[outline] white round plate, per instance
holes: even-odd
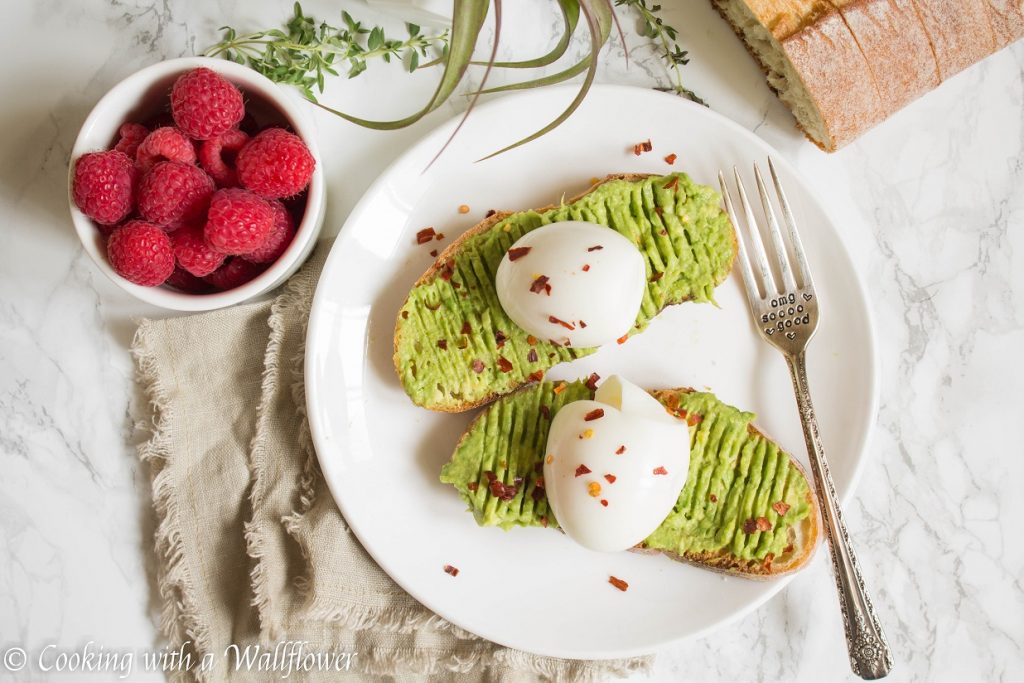
[[[368,552],[399,585],[437,614],[467,630],[501,644],[548,656],[599,659],[647,653],[666,643],[699,634],[750,611],[780,590],[789,580],[754,581],[722,575],[659,557],[590,552],[553,530],[479,528],[454,489],[438,482],[439,472],[475,411],[454,415],[430,412],[413,405],[401,388],[392,364],[394,319],[413,282],[434,262],[429,255],[485,216],[486,210],[539,208],[586,189],[593,178],[613,173],[687,171],[699,182],[717,185],[717,171],[737,165],[753,190],[752,163],[773,155],[799,224],[822,307],[821,325],[809,349],[809,369],[822,436],[841,497],[848,498],[862,463],[877,402],[875,347],[865,294],[834,225],[789,165],[757,136],[708,109],[671,95],[631,87],[595,86],[581,107],[566,123],[542,139],[486,161],[474,161],[538,129],[573,98],[572,88],[548,89],[500,98],[476,109],[440,161],[423,172],[457,122],[452,121],[429,134],[381,175],[354,209],[335,244],[318,285],[308,330],[305,375],[311,430],[323,472],[343,515]],[[719,306],[686,304],[666,309],[643,334],[548,373],[554,379],[617,373],[644,387],[710,387],[722,400],[758,414],[757,424],[805,462],[805,449],[788,373],[781,355],[756,336],[737,273],[715,291]],[[417,246],[415,233],[430,225],[446,239]],[[630,590],[622,593],[607,583],[610,574],[628,581]],[[654,151],[634,156],[633,144],[650,138]],[[447,563],[461,570],[455,579],[442,570]],[[672,152],[679,156],[673,167],[662,159]]]

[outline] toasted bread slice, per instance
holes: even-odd
[[[394,364],[404,389],[416,404],[437,411],[460,412],[480,406],[538,379],[552,366],[595,352],[596,348],[571,348],[546,339],[535,339],[510,320],[497,299],[493,277],[507,249],[522,235],[541,226],[560,220],[584,220],[608,226],[634,242],[644,257],[650,279],[631,335],[642,331],[665,306],[689,300],[711,301],[714,288],[727,278],[737,252],[736,237],[714,189],[693,182],[685,173],[659,176],[631,174],[610,176],[579,196],[560,205],[530,211],[494,213],[460,236],[439,255],[435,263],[416,283],[398,314],[394,339]]]
[[[654,553],[714,570],[754,578],[774,577],[799,569],[810,559],[817,544],[820,524],[813,489],[799,464],[751,423],[754,416],[723,403],[712,395],[683,388],[650,392],[673,414],[690,423],[691,451],[688,477],[674,510],[645,541],[632,550],[639,552]],[[543,382],[494,402],[473,421],[458,443],[451,461],[442,468],[440,481],[454,485],[481,526],[526,526],[559,527],[547,502],[543,481],[543,461],[551,418],[567,403],[593,397],[593,390],[583,382],[561,383]]]

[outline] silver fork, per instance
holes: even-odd
[[[892,656],[869,599],[842,515],[819,434],[807,378],[805,350],[817,327],[819,314],[817,297],[794,218],[770,157],[768,162],[796,265],[796,274],[791,266],[786,245],[759,168],[754,164],[755,177],[781,282],[777,283],[770,266],[757,223],[738,172],[734,167],[735,180],[751,243],[749,251],[738,220],[724,175],[720,172],[719,177],[726,208],[735,230],[740,254],[740,268],[754,321],[762,337],[782,352],[790,370],[822,516],[830,548],[852,671],[865,680],[884,678],[892,668]]]

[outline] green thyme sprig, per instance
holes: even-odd
[[[322,94],[326,75],[338,76],[338,68],[346,70],[348,78],[353,78],[366,70],[368,61],[378,57],[389,64],[393,58],[402,61],[410,72],[418,68],[421,56],[426,57],[432,49],[444,53],[448,45],[448,31],[433,35],[424,35],[419,26],[407,22],[407,37],[403,40],[389,38],[380,26],[368,28],[344,11],[340,14],[344,26],[337,27],[304,15],[300,3],[294,4],[294,16],[286,23],[286,30],[272,29],[241,35],[231,26],[222,27],[222,41],[204,51],[205,57],[219,56],[250,67],[273,81],[297,86],[309,100],[316,102],[313,87]]]
[[[647,0],[615,0],[616,6],[626,6],[634,9],[641,20],[640,34],[654,42],[673,75],[675,84],[669,89],[700,104],[707,106],[706,102],[683,84],[681,67],[689,63],[688,51],[682,49],[677,41],[678,31],[656,14],[662,10],[662,5],[655,4],[649,5]]]

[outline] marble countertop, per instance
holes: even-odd
[[[1024,674],[1024,551],[1017,526],[1024,517],[1024,363],[1024,138],[1024,43],[1014,46],[957,76],[841,152],[828,156],[803,139],[736,38],[704,1],[663,0],[694,61],[684,71],[690,85],[722,113],[761,135],[799,168],[846,228],[843,238],[872,293],[882,373],[880,410],[860,488],[847,509],[847,520],[897,662],[892,680],[1021,680]],[[220,24],[254,28],[278,24],[289,10],[287,2],[86,0],[77,3],[9,2],[0,31],[4,68],[0,73],[0,512],[0,645],[75,647],[90,640],[116,650],[156,647],[151,549],[153,528],[148,479],[133,450],[140,437],[131,416],[136,394],[128,348],[136,315],[164,315],[129,298],[96,269],[75,238],[66,207],[66,167],[77,130],[95,101],[120,78],[158,59],[195,54],[214,41]],[[654,680],[838,680],[849,676],[829,565],[822,554],[783,593],[740,621],[700,639],[669,646],[658,653]],[[376,173],[465,101],[459,98],[407,130],[374,133],[317,113],[330,196],[326,230],[336,230]],[[427,100],[435,76],[374,64],[369,76],[331,84],[326,100],[368,117],[404,114]],[[507,34],[519,57],[542,52],[555,19],[546,0],[522,0],[507,8]],[[653,86],[668,80],[660,61],[634,37],[633,61],[626,67],[617,37],[605,54],[598,81]],[[334,17],[340,5],[365,19],[400,29],[401,24],[354,1],[304,3],[309,14]]]

